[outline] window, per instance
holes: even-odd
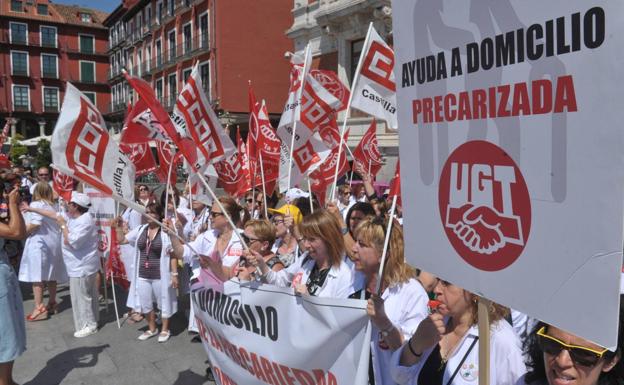
[[[156,96],[158,100],[162,103],[163,99],[163,82],[162,78],[156,80],[155,85]]]
[[[58,78],[57,65],[57,55],[41,54],[42,68],[42,77],[47,78]]]
[[[43,88],[44,111],[49,112],[57,112],[59,107],[58,102],[58,88],[44,87]]]
[[[140,49],[138,49],[137,54],[137,75],[140,76],[141,76],[142,70],[142,68],[141,68],[143,60],[142,59],[142,50]]]
[[[158,67],[162,65],[162,49],[161,42],[162,41],[158,40],[156,42],[156,65]]]
[[[174,0],[168,0],[168,14],[172,16],[173,14],[174,16],[174,6],[175,8]]]
[[[151,52],[151,47],[149,46],[146,47],[145,58],[145,68],[146,72],[150,71],[151,59],[152,61]]]
[[[208,47],[208,15],[209,14],[205,13],[202,16],[201,14],[199,19],[200,33],[200,37],[201,47],[204,48]]]
[[[93,54],[94,52],[94,36],[90,35],[79,35],[80,51],[82,53],[89,54]]]
[[[169,74],[168,81],[169,101],[168,106],[172,106],[176,104],[175,103],[177,98],[177,77],[175,73],[170,75]]]
[[[192,71],[192,68],[188,68],[188,69],[183,70],[183,80],[185,84],[190,76]]]
[[[80,61],[80,81],[84,83],[95,83],[95,62],[87,61]]]
[[[91,14],[83,12],[81,12],[79,16],[80,16],[81,21],[85,23],[90,23],[92,22],[92,18]]]
[[[350,59],[351,59],[350,66],[350,71],[349,82],[352,83],[355,72],[356,71],[360,56],[361,55],[364,43],[364,39],[359,39],[361,40],[356,40],[351,42],[351,46]]]
[[[192,34],[191,23],[189,23],[183,26],[183,34],[184,54],[185,54],[189,53],[192,49]]]
[[[40,15],[48,15],[48,5],[46,4],[37,4],[37,14]]]
[[[210,83],[209,66],[209,62],[205,62],[207,63],[200,64],[200,76],[202,84],[205,93],[209,98],[210,94]]]
[[[162,1],[158,1],[156,7],[156,17],[158,24],[160,24],[162,23],[163,11],[163,5]]]
[[[83,94],[91,101],[94,106],[96,105],[96,94],[97,93],[93,92],[82,91]]]
[[[147,10],[146,8],[147,14],[146,24],[151,26],[152,22],[152,9],[151,5],[148,5]]]
[[[28,53],[19,51],[11,51],[11,55],[12,75],[21,76],[28,76],[29,74]]]
[[[10,22],[10,39],[11,43],[18,44],[27,44],[27,24],[21,23]]]
[[[173,61],[175,59],[176,55],[176,33],[175,29],[168,33],[168,41],[169,55],[168,57],[169,61]]]
[[[18,110],[25,111],[29,110],[29,90],[28,86],[17,85],[13,85],[13,106],[14,110]]]
[[[23,2],[19,0],[11,0],[11,11],[14,12],[24,12],[23,7]]]
[[[45,47],[57,47],[57,31],[56,27],[46,26],[41,26],[40,31],[41,45]]]

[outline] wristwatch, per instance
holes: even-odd
[[[62,229],[60,230],[65,230],[66,228],[65,224],[64,226],[63,224],[60,228]]]
[[[385,329],[380,332],[382,337],[384,338],[387,337],[394,328],[394,325],[390,324],[392,325],[386,329]]]

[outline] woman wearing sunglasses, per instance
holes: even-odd
[[[366,278],[366,290],[368,301],[367,311],[373,324],[373,330],[371,336],[371,365],[374,375],[374,384],[379,385],[390,385],[395,384],[390,375],[390,363],[392,352],[399,348],[415,331],[421,321],[427,317],[428,294],[416,279],[417,271],[404,262],[403,231],[396,221],[391,231],[381,286],[381,296],[376,295],[376,287],[386,233],[388,219],[383,217],[365,219],[355,230],[356,241],[353,246],[353,259],[357,270],[363,273]],[[355,298],[361,298],[358,294]]]
[[[250,254],[255,254],[257,258],[262,258],[267,266],[273,271],[279,271],[284,269],[284,265],[278,257],[271,250],[276,238],[276,231],[274,226],[269,222],[265,220],[249,220],[244,227],[244,231],[241,235],[249,247],[249,251],[244,251],[242,261],[241,267],[238,272],[239,279],[244,280],[249,280],[256,279],[256,269],[247,260]]]
[[[619,335],[617,347],[614,352],[540,321],[526,343],[526,352],[529,358],[528,365],[530,370],[519,384],[536,385],[611,385],[624,384],[624,363],[622,359],[622,351],[624,344],[624,301],[623,297],[621,302]]]
[[[286,269],[276,272],[271,270],[264,260],[254,255],[249,255],[249,262],[254,266],[258,266],[262,272],[261,280],[277,286],[286,287],[290,286],[295,288],[296,292],[321,297],[346,298],[351,294],[362,288],[362,283],[354,281],[354,271],[345,263],[345,249],[341,231],[337,221],[332,214],[324,210],[318,210],[308,216],[304,216],[299,228],[301,236],[300,244],[305,248],[306,252],[297,258],[293,264]]]
[[[436,297],[440,304],[436,311],[422,321],[414,334],[402,347],[393,353],[391,364],[391,375],[398,384],[423,385],[450,385],[477,384],[479,363],[477,296],[446,281],[439,280],[434,290]],[[488,310],[491,322],[490,337],[490,383],[498,385],[515,385],[526,371],[519,340],[511,326],[504,318],[508,313],[507,309],[497,304],[492,303]]]

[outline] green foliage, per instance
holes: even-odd
[[[28,154],[28,148],[24,145],[20,143],[20,140],[23,140],[23,136],[21,134],[17,134],[11,138],[11,148],[9,154],[11,162],[16,165],[20,165],[21,163],[20,156]]]
[[[48,167],[52,162],[52,157],[51,153],[50,142],[46,139],[41,139],[37,145],[37,151],[35,159],[35,166],[38,170],[39,167]]]

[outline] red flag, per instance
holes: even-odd
[[[397,161],[397,163],[393,179],[391,181],[389,190],[389,197],[391,197],[398,196],[400,200],[401,194],[400,172],[400,161]]]
[[[336,167],[338,160],[338,154],[339,146],[336,146],[331,152],[329,156],[317,170],[310,174],[314,184],[318,184],[317,190],[322,188],[324,190],[333,183],[335,174]],[[338,178],[346,174],[350,170],[345,151],[341,151],[338,172]],[[345,131],[344,143],[345,147],[349,134],[349,130]]]
[[[337,99],[340,100],[341,104],[337,109],[337,111],[345,110],[347,106],[350,93],[348,88],[340,81],[337,75],[334,71],[327,70],[311,69],[309,74],[313,77],[328,91]]]
[[[162,124],[157,120],[152,112],[148,107],[144,99],[139,99],[135,105],[129,111],[125,124],[125,126],[121,134],[121,143],[145,143],[154,140],[167,140],[166,134]]]
[[[157,170],[157,166],[150,147],[148,143],[126,143],[122,141],[119,146],[121,151],[132,161],[136,169],[136,177],[141,176]]]
[[[251,189],[250,177],[249,173],[248,162],[246,155],[245,145],[241,138],[239,133],[237,133],[237,140],[239,151],[225,159],[214,164],[216,170],[223,189],[229,194],[235,197],[242,196],[246,190]]]
[[[107,262],[106,269],[106,277],[107,281],[111,276],[116,283],[120,285],[124,290],[128,290],[130,286],[124,265],[120,257],[120,248],[117,239],[116,229],[112,229],[111,234],[111,245],[110,254]]]
[[[10,125],[8,119],[7,120],[0,135],[0,150],[8,138],[9,137],[9,133]]]
[[[259,172],[256,169],[258,159],[258,152],[257,147],[259,131],[258,112],[258,104],[253,90],[250,83],[249,85],[248,90],[248,98],[250,114],[249,119],[249,129],[247,139],[247,156],[249,160],[249,167],[251,175],[255,175]]]
[[[177,180],[177,176],[176,167],[182,157],[178,154],[180,153],[176,154],[174,149],[168,144],[159,140],[157,143],[157,152],[159,160],[159,166],[156,172],[158,179],[163,183],[175,184]],[[169,173],[169,169],[172,161],[175,163],[172,170],[171,175],[171,179],[167,182],[167,177]]]
[[[206,164],[198,155],[198,151],[193,141],[185,131],[184,125],[175,125],[169,116],[167,112],[162,106],[155,96],[153,88],[146,82],[139,78],[131,76],[124,72],[124,76],[129,83],[144,101],[156,121],[160,123],[164,131],[174,143],[193,169],[195,171],[200,169]]]
[[[253,108],[251,115],[255,121],[256,126],[256,138],[250,141],[248,136],[248,144],[252,143],[256,150],[256,158],[252,159],[251,154],[251,150],[248,150],[248,155],[250,162],[250,172],[256,176],[254,183],[254,187],[262,185],[262,171],[264,172],[265,190],[268,195],[272,194],[279,176],[280,141],[271,125],[264,100],[261,104],[256,102]],[[260,166],[260,159],[262,159],[262,169]],[[250,127],[250,137],[252,132]],[[255,175],[253,172],[255,166]]]
[[[370,168],[370,172],[371,178],[375,176],[381,168],[382,164],[382,159],[380,151],[379,153],[376,131],[376,122],[374,118],[372,123],[353,153],[354,159],[359,165],[363,171],[368,173]]]
[[[73,190],[74,182],[73,178],[67,175],[63,174],[57,170],[53,168],[53,189],[61,198],[67,202],[71,201],[71,194]]]

